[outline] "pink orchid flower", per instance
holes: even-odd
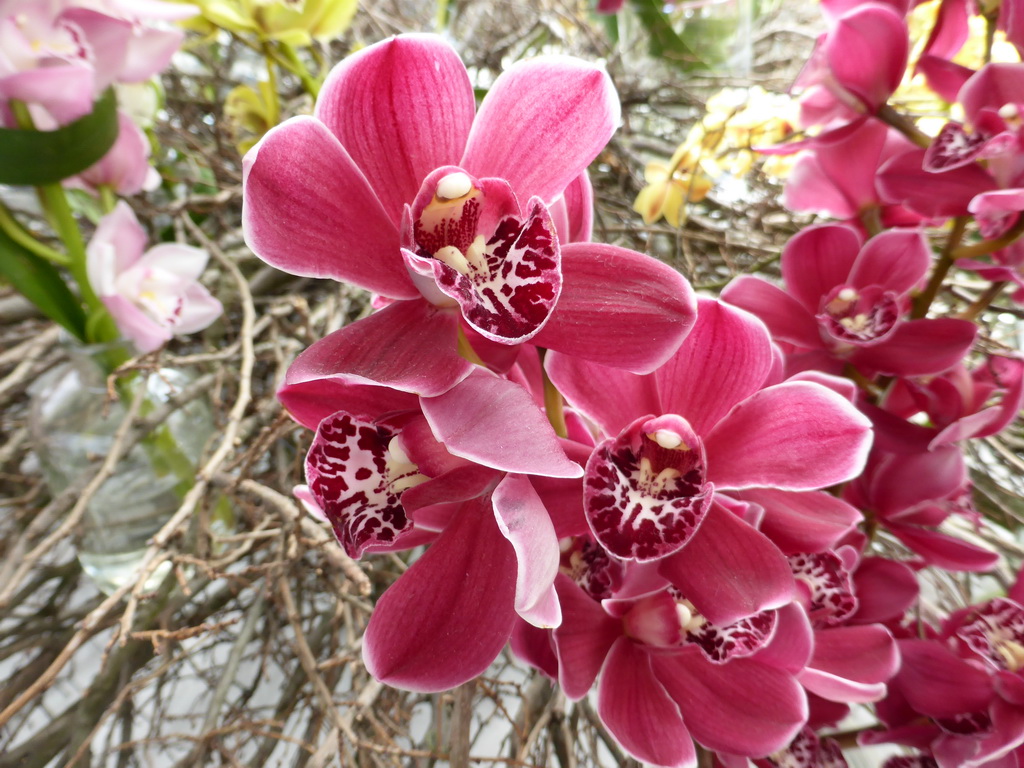
[[[349,281],[392,300],[375,314],[320,341],[303,355],[285,387],[339,377],[370,381],[425,395],[439,395],[467,376],[474,366],[457,352],[456,339],[461,333],[486,361],[495,349],[529,342],[637,370],[650,370],[674,352],[693,319],[693,293],[682,277],[656,260],[613,246],[560,242],[550,208],[572,185],[609,139],[619,119],[619,104],[608,75],[592,65],[560,56],[516,63],[496,80],[476,115],[473,92],[466,69],[448,43],[429,35],[404,35],[371,46],[339,63],[326,80],[312,117],[293,118],[270,132],[245,158],[243,223],[247,242],[262,259],[291,273]]]
[[[897,742],[923,751],[924,764],[969,768],[1000,768],[1017,765],[1024,754],[1024,681],[1020,675],[1024,662],[1024,615],[1019,580],[1008,596],[963,609],[948,618],[938,633],[930,630],[931,638],[899,640],[903,663],[890,688],[889,698],[877,704],[879,715],[889,730],[863,734],[862,743]]]
[[[210,257],[205,251],[186,245],[163,243],[145,251],[146,235],[129,206],[121,200],[110,214],[103,216],[87,248],[87,271],[90,284],[109,311],[124,336],[133,341],[141,353],[156,350],[174,335],[186,335],[204,329],[223,313],[223,306],[198,281]]]
[[[786,290],[753,276],[741,276],[723,290],[722,299],[754,313],[766,323],[775,340],[788,346],[787,371],[811,368],[839,374],[848,363],[866,375],[918,376],[941,373],[957,364],[968,353],[977,330],[971,321],[947,318],[906,320],[910,293],[921,284],[931,264],[931,254],[922,233],[917,230],[890,230],[865,241],[855,229],[842,225],[825,225],[806,228],[788,242],[782,254],[781,267]]]
[[[444,395],[427,398],[376,386],[350,385],[340,399],[346,410],[330,413],[337,401],[310,399],[300,411],[305,419],[321,418],[306,461],[306,484],[295,493],[314,514],[329,522],[349,556],[430,545],[378,602],[364,638],[364,660],[373,675],[390,685],[418,691],[447,690],[483,672],[506,644],[519,617],[538,627],[556,627],[562,618],[553,585],[560,561],[559,539],[583,531],[581,466],[571,458],[584,459],[588,448],[559,440],[526,386],[479,369]]]
[[[555,580],[565,621],[553,631],[560,686],[569,699],[583,698],[599,675],[598,715],[614,737],[633,757],[658,766],[697,766],[694,741],[708,748],[759,758],[785,747],[807,721],[806,698],[796,678],[810,655],[812,642],[806,618],[798,606],[790,605],[725,624],[708,621],[681,592],[665,585],[647,594],[598,602],[563,573]],[[627,568],[643,568],[633,562]]]
[[[791,600],[794,579],[779,550],[739,515],[748,513],[748,504],[737,505],[722,493],[758,488],[798,491],[815,490],[853,477],[861,471],[871,439],[867,419],[842,395],[811,381],[791,381],[767,387],[775,366],[774,350],[764,326],[752,315],[717,301],[701,298],[696,325],[675,356],[652,374],[637,375],[552,352],[546,360],[548,375],[570,404],[596,424],[605,437],[593,451],[586,466],[584,508],[592,535],[615,557],[642,562],[658,561],[657,566],[710,620],[723,625]]]
[[[813,53],[796,83],[796,87],[801,90],[801,124],[805,126],[816,125],[849,125],[877,112],[899,86],[907,65],[909,49],[908,33],[904,14],[888,4],[879,2],[860,2],[849,8],[834,8],[829,30],[820,37]]]
[[[811,727],[804,727],[789,745],[766,758],[752,761],[757,768],[849,768],[838,742],[829,738],[820,738]],[[746,768],[747,762],[737,763],[733,756],[725,757],[718,755],[725,768]]]
[[[119,129],[117,138],[113,145],[101,159],[75,177],[64,182],[70,186],[82,186],[94,192],[105,185],[121,196],[128,196],[155,189],[160,183],[160,176],[149,162],[151,146],[147,137],[128,115],[119,111],[118,115]]]

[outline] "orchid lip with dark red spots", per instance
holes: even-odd
[[[369,546],[393,544],[414,525],[399,500],[403,491],[426,480],[401,448],[400,428],[361,420],[344,411],[339,411],[321,422],[306,460],[306,475],[310,493],[332,527],[339,541],[350,556],[358,559]]]
[[[706,460],[702,442],[683,417],[670,415],[637,419],[617,437],[604,441],[596,447],[586,467],[584,497],[585,512],[592,531],[597,539],[613,556],[647,562],[680,550],[695,533],[710,506],[714,486],[706,480]]]

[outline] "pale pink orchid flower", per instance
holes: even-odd
[[[198,281],[210,257],[205,251],[186,245],[164,242],[145,251],[146,235],[128,204],[121,200],[112,212],[102,218],[87,248],[87,271],[90,284],[113,317],[120,331],[142,352],[154,351],[175,335],[187,335],[206,328],[223,313],[223,306]]]
[[[245,157],[243,225],[247,243],[263,260],[290,273],[348,281],[381,295],[386,305],[373,315],[314,344],[295,364],[284,387],[329,390],[337,379],[371,382],[427,396],[441,394],[469,375],[475,365],[458,353],[456,339],[463,334],[480,357],[499,370],[508,368],[516,346],[527,342],[636,370],[651,370],[675,351],[693,320],[693,294],[685,280],[665,264],[615,246],[561,242],[556,231],[563,221],[549,209],[570,188],[612,135],[620,116],[619,102],[607,74],[593,65],[567,57],[547,57],[515,63],[495,81],[477,114],[471,81],[456,52],[438,36],[402,35],[366,48],[343,61],[328,75],[312,117],[296,117],[271,130]]]
[[[143,191],[151,191],[159,185],[161,177],[149,161],[151,150],[150,142],[145,134],[126,113],[118,111],[119,129],[117,139],[105,155],[97,162],[76,176],[63,182],[69,186],[82,187],[94,193],[101,187],[108,187],[120,196],[130,196]]]
[[[766,324],[777,342],[787,345],[786,371],[793,372],[812,368],[840,375],[848,363],[865,375],[921,376],[941,373],[955,366],[969,351],[978,328],[971,321],[951,318],[905,320],[910,308],[910,293],[921,285],[931,265],[931,252],[920,230],[908,229],[884,231],[865,242],[858,230],[839,224],[809,227],[790,239],[783,251],[781,266],[785,289],[758,277],[741,276],[724,289],[722,299],[758,315]]]
[[[80,2],[73,0],[1,0],[0,6],[0,121],[9,127],[15,123],[6,106],[7,100],[16,99],[29,105],[38,128],[47,130],[72,121],[90,112],[96,99],[114,82],[142,82],[165,68],[180,45],[184,32],[179,28],[155,26],[150,21],[171,21],[195,15],[196,7],[152,0],[135,3],[96,0]]]
[[[556,353],[548,354],[545,365],[552,381],[573,407],[595,423],[604,437],[594,449],[586,465],[584,509],[592,535],[616,558],[653,563],[711,621],[722,625],[790,601],[794,588],[792,574],[779,549],[736,512],[737,504],[724,494],[753,488],[809,492],[852,478],[862,470],[872,438],[869,423],[846,397],[814,381],[787,381],[770,387],[775,371],[775,352],[764,324],[748,313],[715,300],[700,299],[697,323],[677,353],[652,374],[637,375]]]

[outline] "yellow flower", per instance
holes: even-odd
[[[674,172],[669,167],[656,163],[649,163],[645,169],[645,178],[647,185],[641,190],[633,204],[633,209],[643,217],[645,224],[651,224],[664,217],[672,227],[678,227],[685,223],[685,204],[702,201],[713,185],[712,180],[699,171],[695,173],[677,167]]]
[[[253,34],[263,40],[275,40],[297,47],[309,46],[313,39],[328,40],[341,34],[351,22],[356,10],[357,0],[198,0],[203,20],[217,27],[240,34]]]

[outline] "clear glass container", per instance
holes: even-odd
[[[210,405],[200,397],[175,410],[161,425],[122,456],[111,476],[100,486],[87,505],[77,542],[80,563],[101,589],[108,594],[134,578],[152,536],[160,530],[178,508],[185,491],[192,483],[195,467],[214,429]],[[59,494],[85,472],[96,472],[113,445],[114,437],[125,416],[127,405],[109,398],[103,361],[112,347],[68,344],[68,361],[47,372],[32,388],[29,421],[31,435],[46,484],[53,495]],[[121,379],[123,392],[143,390],[146,398],[140,412],[154,411],[195,378],[179,370],[164,368],[150,373],[137,373],[134,379]],[[171,565],[167,562],[147,583],[147,588],[157,586]]]

